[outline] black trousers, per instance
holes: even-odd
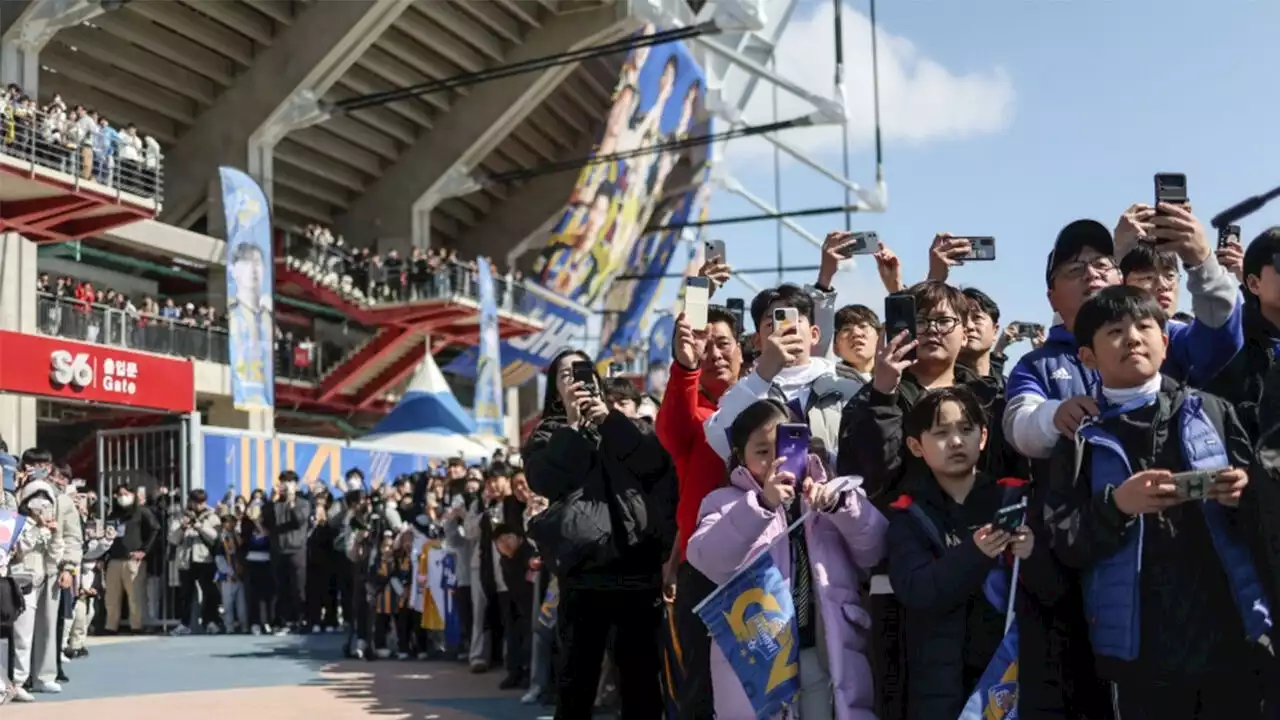
[[[1111,683],[1113,720],[1259,720],[1262,716],[1262,690],[1258,676],[1252,673],[1227,673],[1223,672],[1203,676],[1152,681],[1142,680]]]
[[[681,683],[677,689],[677,693],[680,720],[704,720],[714,716],[714,700],[710,667],[711,639],[705,624],[693,611],[694,607],[715,589],[716,585],[687,562],[683,562],[678,570],[676,595],[674,603],[676,640],[682,660]]]
[[[522,583],[525,587],[499,594],[503,614],[504,654],[505,666],[508,676],[525,679],[529,679],[531,656],[531,621],[533,588],[531,583]]]
[[[189,569],[179,571],[179,589],[176,608],[177,621],[186,626],[190,621],[192,613],[192,605],[196,600],[198,587],[200,595],[199,625],[204,626],[219,621],[220,592],[215,581],[216,568],[213,563],[200,563],[192,562]]]
[[[335,551],[331,556],[331,563],[338,602],[341,612],[343,623],[349,625],[354,617],[354,605],[353,566],[349,558],[343,553]]]
[[[303,550],[293,553],[272,554],[272,560],[276,585],[276,606],[275,613],[280,622],[285,625],[295,625],[305,621],[306,594],[307,553]]]
[[[661,622],[660,592],[657,587],[643,590],[591,590],[575,588],[565,588],[558,610],[557,639],[561,648],[561,669],[558,679],[558,699],[555,720],[589,720],[592,716],[603,661],[611,630],[614,634],[614,661],[618,670],[621,716],[622,720],[650,720],[663,717],[664,710],[659,681],[661,663],[657,640]]]
[[[270,624],[273,620],[272,616],[275,598],[275,580],[270,562],[255,562],[251,561],[245,563],[246,600],[250,625],[259,625]]]
[[[458,647],[449,649],[462,655],[468,652],[472,633],[474,615],[471,594],[471,585],[456,587],[453,592],[453,601],[456,605],[458,622],[460,628]]]
[[[866,597],[866,606],[872,619],[872,629],[868,656],[872,669],[876,691],[874,708],[876,717],[888,720],[895,720],[907,717],[906,698],[906,647],[902,637],[902,626],[904,609],[893,595],[884,594],[868,595]]]
[[[324,551],[309,551],[307,557],[307,569],[305,598],[307,610],[307,623],[312,626],[335,627],[339,625],[337,612],[338,602],[338,582],[333,553]]]

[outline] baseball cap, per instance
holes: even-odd
[[[1048,256],[1045,276],[1047,285],[1051,285],[1053,273],[1061,266],[1072,260],[1085,248],[1092,248],[1105,256],[1114,256],[1115,246],[1110,231],[1098,221],[1087,219],[1080,219],[1070,223],[1060,231]]]

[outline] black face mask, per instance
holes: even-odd
[[[462,494],[465,504],[468,506],[472,505],[476,500],[480,498],[480,493],[477,491],[466,491],[464,490]]]

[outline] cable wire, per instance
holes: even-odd
[[[638,48],[654,46],[710,34],[717,34],[722,31],[713,21],[697,25],[656,32],[651,35],[625,38],[617,41],[528,60],[382,92],[349,98],[332,103],[333,110],[344,112],[372,107],[429,94],[462,88],[590,59],[629,51]]]
[[[843,0],[833,0],[834,6],[834,22],[835,63],[834,80],[836,92],[843,96],[845,92],[844,81],[843,24]],[[842,136],[842,170],[846,181],[851,173],[850,160],[849,123],[847,113],[841,126]],[[851,189],[845,183],[844,188],[844,199],[846,207],[853,205]],[[845,228],[846,233],[852,231],[852,212],[847,210],[844,214]]]
[[[878,184],[883,181],[883,162],[880,99],[878,65],[878,54],[876,0],[869,0],[869,15],[871,35],[872,72],[873,88],[874,136],[876,164],[876,179]]]
[[[677,151],[700,147],[721,141],[769,133],[792,128],[809,126],[813,122],[807,117],[800,118],[757,126],[746,126],[706,135],[694,136],[611,154],[574,158],[529,168],[488,175],[482,179],[483,184],[505,184],[529,179],[545,175],[581,169],[586,167],[628,159],[661,152]]]
[[[636,274],[615,276],[614,280],[666,279],[685,278],[684,273],[664,273],[662,274]],[[762,267],[758,268],[735,269],[734,274],[754,275],[774,273],[777,269],[773,267]],[[807,266],[795,266],[782,268],[784,272],[793,273],[816,272],[822,267],[818,265],[811,265]]]
[[[773,173],[774,207],[779,209],[782,205],[781,166],[781,148],[775,143],[773,147]],[[778,218],[775,223],[776,263],[778,270],[775,283],[780,286],[783,282],[782,268],[784,263],[783,228],[782,218]],[[779,91],[777,83],[772,83],[772,119],[777,122],[779,114]],[[769,66],[776,74],[776,55],[771,53]]]
[[[856,207],[838,205],[833,206],[755,214],[686,222],[667,225],[649,226],[643,231],[646,233],[731,224],[740,224],[786,218],[825,215],[856,211]]]

